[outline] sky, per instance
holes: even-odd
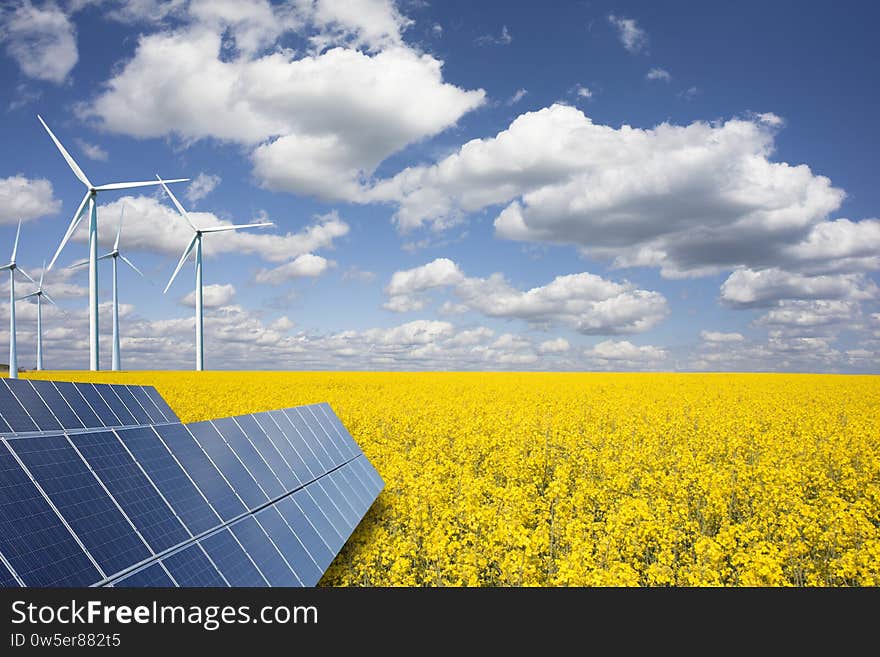
[[[522,2],[443,0],[132,0],[12,0],[0,6],[0,260],[7,261],[21,220],[18,263],[58,303],[42,307],[45,368],[88,368],[87,267],[69,267],[87,256],[86,220],[46,273],[43,261],[51,261],[85,191],[37,119],[39,113],[94,184],[188,177],[170,186],[197,227],[269,221],[273,226],[204,236],[205,358],[207,369],[775,371],[869,373],[880,372],[880,188],[877,179],[880,48],[874,34],[880,8],[868,2]],[[160,187],[98,192],[98,228],[102,254],[112,248],[122,214],[121,250],[146,276],[121,265],[119,274],[123,369],[190,369],[195,364],[194,267],[191,259],[163,293],[192,232]],[[18,365],[35,366],[36,306],[33,298],[17,301]],[[111,268],[101,260],[99,282],[102,369],[110,365]],[[0,351],[9,343],[9,303],[0,303]],[[18,297],[35,288],[19,276]],[[8,273],[0,291],[8,299]]]

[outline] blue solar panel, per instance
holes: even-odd
[[[259,416],[261,423],[267,415],[269,420],[264,423],[268,425],[270,420],[277,429],[279,437],[276,442],[283,447],[286,443],[285,454],[293,471],[301,486],[313,480],[316,475],[306,462],[304,456],[300,454],[300,450],[308,453],[307,447],[298,438],[294,439],[294,436],[298,436],[297,431],[281,411],[270,411]],[[317,461],[313,460],[315,467],[319,467]],[[301,445],[297,449],[297,444]],[[315,459],[310,454],[310,458]]]
[[[342,464],[357,455],[349,453],[347,446],[342,445],[342,440],[335,429],[324,414],[322,409],[316,405],[303,407],[300,411],[303,417],[314,427],[321,443],[329,454],[335,464]]]
[[[105,401],[93,384],[77,384],[75,387],[98,417],[102,426],[108,427],[121,425],[119,420]]]
[[[174,546],[188,539],[190,535],[157,490],[131,457],[112,431],[72,435],[71,439],[132,522],[149,544],[153,551],[157,553]]]
[[[296,488],[308,481],[301,478],[300,472],[306,473],[306,468],[284,434],[269,413],[259,413],[251,416],[272,444],[284,462],[286,467],[282,469],[281,473],[276,472],[288,489]]]
[[[107,574],[114,573],[151,556],[150,552],[88,468],[64,436],[41,436],[10,440],[10,445],[97,562]]]
[[[114,389],[118,386],[111,386],[107,384],[94,383],[94,387],[103,400],[111,410],[117,421],[107,426],[115,426],[122,425],[127,426],[139,424],[116,393]]]
[[[340,443],[337,443],[342,447],[346,447],[350,457],[354,457],[361,453],[360,449],[349,432],[332,409],[327,403],[317,404],[315,410],[316,416],[319,410],[323,413],[329,424],[336,430],[337,434],[340,438]]]
[[[58,430],[62,428],[60,424],[44,401],[37,393],[30,381],[18,379],[19,380],[6,380],[9,386],[15,396],[21,404],[27,411],[31,418],[37,425],[39,430],[44,431]]]
[[[271,414],[299,457],[301,464],[297,470],[297,474],[305,482],[314,480],[326,471],[308,444],[304,439],[299,429],[295,427],[286,413],[281,411]]]
[[[8,450],[5,441],[0,441],[0,550],[27,586],[42,587],[65,586],[86,586],[99,580],[101,576],[82,549],[34,484]]]
[[[225,521],[242,514],[246,510],[240,499],[186,428],[181,425],[165,425],[156,428],[159,434],[217,513]],[[218,435],[215,440],[222,442]]]
[[[210,421],[188,424],[189,430],[238,495],[248,509],[253,509],[267,502],[268,498],[215,428]]]
[[[54,381],[53,384],[60,394],[75,413],[85,428],[95,428],[104,426],[101,420],[89,405],[78,389],[81,384],[75,384],[68,382],[62,382]]]
[[[273,442],[253,415],[237,416],[235,419],[242,431],[246,434],[253,446],[265,460],[275,477],[279,478],[283,493],[299,486],[299,481]]]
[[[307,491],[316,505],[320,508],[321,512],[326,516],[336,532],[344,541],[350,535],[351,527],[338,508],[325,491],[320,482],[315,482],[307,487]]]
[[[351,504],[358,518],[362,517],[372,502],[373,498],[368,492],[361,481],[352,470],[350,465],[346,464],[334,472],[337,477],[337,484],[343,491],[346,497]]]
[[[230,528],[271,586],[301,586],[301,582],[296,576],[277,548],[272,542],[253,516],[249,516],[233,524]]]
[[[144,387],[130,385],[126,387],[141,407],[148,415],[150,419],[149,422],[153,424],[162,423],[167,421],[162,412],[158,409],[150,396]]]
[[[132,588],[169,587],[174,587],[175,583],[168,575],[160,564],[155,563],[113,583],[115,587]]]
[[[267,464],[265,459],[256,449],[249,439],[239,427],[234,418],[225,418],[212,422],[217,430],[235,452],[240,460],[257,484],[265,494],[267,498],[272,499],[279,496],[285,492],[280,482]]]
[[[152,428],[131,428],[117,430],[118,436],[163,495],[168,502],[190,531],[195,535],[208,530],[218,525],[220,519],[199,491],[197,487],[168,450]]]
[[[34,380],[29,382],[51,410],[64,429],[78,429],[85,428],[83,424],[69,405],[64,399],[61,394],[51,381]]]
[[[360,518],[359,514],[355,511],[352,504],[342,491],[337,482],[338,472],[334,471],[321,479],[321,480],[314,485],[321,486],[342,514],[350,531],[353,530]]]
[[[12,432],[19,432],[38,431],[37,426],[10,390],[9,379],[2,379],[0,382],[0,412]]]
[[[141,406],[130,391],[128,386],[120,385],[112,385],[112,390],[122,402],[134,420],[133,424],[149,424],[153,421],[150,416]]]
[[[310,445],[318,458],[322,463],[326,471],[338,466],[347,460],[335,446],[332,442],[324,427],[320,424],[314,414],[309,411],[307,407],[289,409],[285,412],[289,415],[298,417],[302,425],[306,427],[306,435],[310,441]]]
[[[318,581],[323,573],[306,549],[303,543],[296,535],[279,512],[273,505],[257,513],[255,517],[285,557],[290,566],[304,586],[314,586]]]
[[[229,583],[232,587],[258,587],[267,586],[268,582],[262,575],[236,539],[226,528],[201,540],[200,543]]]
[[[287,496],[274,505],[297,536],[323,573],[329,566],[335,555],[321,537],[316,528],[309,520],[292,496]]]
[[[303,442],[307,445],[309,451],[317,461],[319,465],[316,467],[311,466],[316,475],[324,474],[337,465],[328,455],[326,450],[322,447],[311,427],[307,425],[302,416],[298,413],[296,409],[287,409],[285,413],[290,421],[296,429]]]
[[[154,387],[148,386],[143,388],[145,392],[149,395],[159,411],[163,414],[165,421],[172,422],[177,422],[180,420],[171,408]]]
[[[302,489],[293,493],[290,497],[302,511],[311,524],[315,527],[321,538],[334,554],[339,550],[343,543],[343,536],[341,531],[337,530],[328,513],[322,510],[308,489]]]
[[[7,588],[19,587],[19,584],[12,573],[0,559],[0,587]]]
[[[223,578],[202,550],[200,546],[196,544],[162,559],[163,563],[180,587],[227,587],[228,583]]]

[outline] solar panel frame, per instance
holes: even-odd
[[[133,572],[110,584],[115,587],[130,588],[160,587],[169,588],[178,586],[177,582],[173,579],[161,562],[155,562],[139,570]]]

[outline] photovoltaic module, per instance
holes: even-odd
[[[50,587],[115,586],[315,586],[383,488],[382,479],[327,403],[183,424],[153,387],[2,379],[0,389],[0,586]]]

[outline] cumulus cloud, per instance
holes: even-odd
[[[7,53],[15,60],[24,74],[29,77],[56,83],[63,83],[78,60],[75,27],[64,12],[52,2],[37,7],[29,0],[13,3],[0,11],[0,39],[5,45]]]
[[[218,175],[201,172],[187,185],[185,196],[191,203],[195,203],[210,194],[218,185],[221,181],[221,177]]]
[[[302,57],[289,50],[262,51],[254,45],[229,55],[223,51],[223,26],[239,13],[238,3],[201,3],[195,6],[199,19],[177,32],[162,31],[141,37],[133,57],[113,75],[97,98],[79,108],[80,117],[94,120],[109,131],[142,138],[175,135],[185,142],[209,138],[241,144],[249,150],[255,176],[265,188],[314,195],[327,199],[357,200],[362,196],[362,183],[385,158],[410,144],[448,129],[463,115],[484,103],[485,91],[463,89],[443,81],[442,62],[403,43],[399,32],[407,24],[391,2],[375,0],[348,2],[324,0],[297,4],[290,25],[318,25],[322,30],[322,47]],[[261,17],[269,3],[248,3],[248,11],[259,4]],[[280,29],[294,29],[276,16]]]
[[[733,272],[721,286],[721,301],[735,307],[765,307],[772,306],[785,299],[857,299],[861,300],[876,298],[880,292],[875,284],[862,274],[806,275],[791,272],[776,268],[762,270],[740,269]]]
[[[207,285],[203,285],[203,306],[206,308],[215,308],[229,305],[232,301],[236,292],[234,285],[230,284],[211,284]],[[180,301],[182,305],[194,308],[196,299],[195,295],[195,291],[193,291],[183,297]]]
[[[21,220],[26,221],[43,216],[57,213],[61,207],[61,202],[54,197],[52,184],[47,179],[31,179],[20,174],[0,179],[0,224],[14,224]]]
[[[608,18],[609,23],[617,30],[618,36],[625,49],[631,53],[636,54],[647,48],[648,42],[648,36],[646,32],[638,26],[636,21],[630,18],[620,17],[609,13]]]
[[[665,123],[651,129],[597,125],[575,107],[558,104],[521,115],[495,137],[472,140],[435,165],[410,167],[373,187],[372,198],[396,203],[395,223],[405,232],[427,224],[438,230],[454,224],[467,214],[494,206],[503,206],[495,221],[496,234],[505,239],[575,245],[593,257],[608,259],[616,267],[657,266],[666,277],[696,276],[741,266],[769,266],[795,258],[788,250],[817,230],[816,241],[829,214],[839,207],[845,195],[825,177],[815,174],[805,165],[771,162],[775,130],[760,120],[735,119],[714,123],[696,122],[683,127]]]
[[[732,343],[743,342],[745,338],[743,335],[737,332],[720,332],[703,330],[700,334],[702,340],[708,343]]]
[[[544,341],[538,346],[538,350],[542,353],[560,353],[567,352],[570,348],[568,341],[563,338],[556,338],[556,339]]]
[[[836,324],[850,324],[860,316],[860,306],[855,302],[843,300],[787,300],[779,303],[777,307],[771,310],[757,320],[755,325],[782,328],[794,328],[798,329],[811,328]]]
[[[520,102],[529,92],[524,88],[519,88],[505,103],[510,106],[514,105]]]
[[[656,80],[667,82],[671,81],[672,76],[667,70],[660,68],[653,68],[645,75],[646,79],[651,80],[658,81]]]
[[[666,359],[668,353],[664,349],[650,345],[638,346],[624,340],[620,341],[606,340],[585,351],[587,358],[598,367],[609,369],[650,369],[656,367]]]
[[[386,308],[398,312],[423,309],[428,302],[420,293],[433,288],[450,288],[459,303],[465,308],[491,317],[520,319],[537,326],[564,325],[585,334],[613,334],[642,332],[656,325],[667,316],[668,308],[665,297],[660,293],[638,289],[628,282],[616,283],[589,273],[558,276],[548,284],[523,291],[514,288],[500,272],[486,278],[466,277],[455,262],[442,258],[417,268],[395,272],[385,290],[389,297]]]
[[[75,141],[81,150],[89,159],[97,161],[108,161],[109,155],[107,151],[98,145],[90,143],[81,139],[76,139]]]
[[[335,262],[314,254],[308,253],[298,256],[289,262],[271,269],[261,269],[256,276],[256,282],[261,283],[266,283],[277,285],[287,281],[303,278],[317,278],[326,272],[330,267],[335,266]]]

